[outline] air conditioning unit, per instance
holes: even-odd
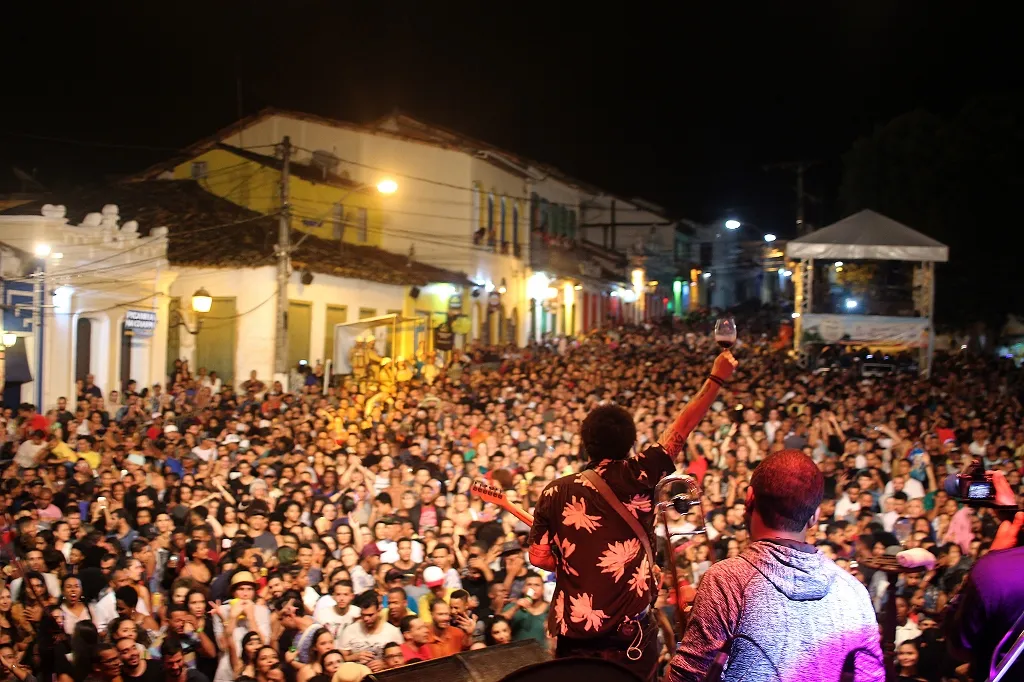
[[[313,152],[311,162],[313,166],[321,169],[328,173],[336,174],[340,163],[340,159],[330,151],[322,150],[317,150]]]

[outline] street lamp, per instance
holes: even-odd
[[[377,190],[382,194],[388,195],[393,194],[397,191],[398,187],[397,182],[389,178],[384,178],[377,183]]]
[[[202,328],[203,320],[202,316],[210,311],[212,307],[212,297],[205,288],[201,287],[191,296],[191,309],[196,315],[196,325],[194,329],[189,327],[179,312],[177,312],[177,320],[170,325],[171,327],[182,326],[190,335],[198,335]]]
[[[764,235],[764,241],[768,243],[771,243],[777,240],[777,236],[774,234],[769,233]]]
[[[202,314],[208,313],[212,307],[212,298],[208,291],[201,287],[201,288],[194,292],[191,301],[192,310],[197,313]]]
[[[725,222],[726,229],[733,230],[739,229],[742,225],[740,221],[734,219],[730,219]]]
[[[2,332],[2,344],[3,348],[8,348],[16,344],[18,336],[14,333],[4,331],[6,332]]]

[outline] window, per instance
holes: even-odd
[[[503,196],[500,201],[500,240],[503,244],[507,241],[506,224],[506,198]]]
[[[359,310],[359,319],[361,320],[376,317],[377,315],[377,310],[369,308],[362,308],[362,306]]]
[[[359,207],[357,210],[357,218],[358,240],[361,243],[366,243],[368,240],[368,213],[367,209],[363,207]]]
[[[518,203],[514,203],[512,209],[512,215],[511,219],[512,223],[512,233],[511,238],[514,245],[519,245],[519,210]]]
[[[332,235],[334,239],[343,240],[344,236],[344,206],[340,203],[333,206],[332,221]]]
[[[483,209],[481,204],[479,183],[473,183],[472,198],[472,214],[477,224],[472,227],[471,232],[475,233],[478,230],[483,226]]]
[[[566,234],[570,240],[576,240],[576,212],[572,210],[568,210],[566,213]]]
[[[191,165],[191,178],[195,180],[204,179],[207,177],[208,169],[208,163],[205,161],[194,161]]]
[[[347,306],[326,305],[325,326],[324,357],[325,361],[334,359],[335,328],[337,324],[344,324],[347,320]]]
[[[487,210],[486,221],[487,234],[489,243],[493,244],[495,236],[494,231],[494,217],[495,201],[493,193],[488,194],[487,203]]]

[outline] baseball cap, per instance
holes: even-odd
[[[440,586],[444,584],[445,578],[443,570],[439,567],[435,566],[427,566],[423,572],[423,580],[426,585],[431,588]]]
[[[363,559],[374,556],[381,556],[381,552],[379,548],[375,542],[371,542],[364,546],[360,553],[360,559]]]

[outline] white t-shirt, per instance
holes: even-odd
[[[317,603],[314,609],[313,617],[314,621],[323,626],[333,634],[336,644],[340,643],[341,635],[345,628],[355,622],[360,614],[360,610],[351,604],[345,614],[339,614],[336,609],[336,602],[330,595],[324,595]]]
[[[358,621],[349,625],[344,629],[338,648],[343,652],[347,651],[356,654],[369,651],[373,654],[374,659],[379,660],[383,659],[383,652],[385,645],[391,642],[399,643],[403,642],[400,630],[385,620],[380,623],[376,632],[368,633],[364,630],[362,621]]]
[[[15,463],[24,468],[36,466],[36,460],[39,452],[47,446],[45,441],[39,444],[34,443],[32,440],[26,440],[21,444],[16,452],[14,459]]]

